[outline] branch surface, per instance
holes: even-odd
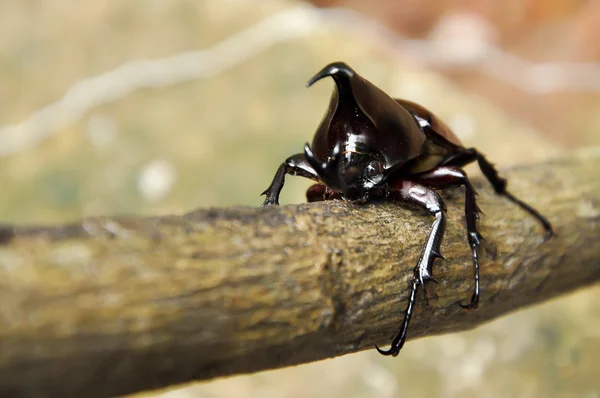
[[[395,335],[402,320],[413,270],[433,219],[422,212],[383,202],[357,206],[336,201],[261,209],[244,207],[200,210],[180,216],[144,218],[89,218],[78,224],[55,227],[30,227],[0,226],[0,396],[70,396],[107,397],[176,384],[303,363],[384,345]],[[556,236],[542,245],[543,231],[536,221],[507,200],[495,195],[486,183],[477,179],[479,205],[486,215],[478,222],[485,240],[481,253],[482,296],[479,311],[463,311],[456,303],[469,299],[472,288],[472,265],[463,219],[462,190],[446,191],[448,226],[442,250],[446,260],[437,260],[434,272],[440,284],[428,284],[428,301],[420,295],[409,331],[409,339],[469,329],[504,314],[596,282],[600,279],[600,150],[593,149],[546,163],[506,171],[511,191],[546,215],[554,225]]]

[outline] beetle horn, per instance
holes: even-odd
[[[339,87],[343,82],[347,82],[347,78],[352,78],[355,74],[354,70],[346,64],[342,62],[336,62],[330,64],[326,66],[313,77],[309,81],[306,86],[309,87],[319,80],[325,77],[331,76]]]
[[[308,143],[306,143],[304,149],[305,156],[310,165],[329,188],[338,192],[346,192],[347,187],[340,175],[340,169],[342,156],[340,143],[336,144],[333,150],[331,158],[325,162],[321,162],[313,153]]]

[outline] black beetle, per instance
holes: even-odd
[[[476,193],[466,174],[460,167],[475,161],[498,194],[503,195],[539,220],[546,232],[545,240],[552,235],[552,227],[548,220],[533,208],[512,195],[506,188],[507,183],[488,160],[474,148],[465,148],[450,128],[432,113],[423,107],[407,100],[393,99],[342,62],[328,64],[308,82],[307,87],[324,77],[331,76],[336,84],[328,110],[317,130],[311,145],[305,144],[304,152],[289,157],[278,169],[271,184],[262,194],[267,196],[262,206],[277,204],[286,174],[298,175],[318,181],[306,191],[309,202],[340,198],[353,203],[364,203],[372,199],[388,198],[417,205],[427,210],[435,219],[414,273],[411,292],[402,327],[387,351],[376,348],[383,355],[397,356],[405,341],[418,287],[428,280],[436,281],[431,274],[435,258],[441,258],[440,245],[445,229],[445,204],[434,190],[461,185],[465,187],[465,210],[468,239],[472,252],[474,271],[474,290],[469,304],[459,304],[464,308],[477,308],[480,294],[478,253],[481,237],[475,222],[479,217],[479,209],[476,203]]]

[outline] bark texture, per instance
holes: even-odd
[[[422,212],[383,202],[357,206],[336,201],[261,209],[253,208],[202,209],[180,216],[145,218],[92,218],[73,225],[50,227],[0,226],[0,396],[69,396],[108,397],[185,382],[286,366],[341,355],[389,343],[400,327],[409,290],[409,281],[433,219]],[[434,273],[440,284],[428,284],[427,301],[420,293],[408,337],[413,338],[470,329],[504,314],[596,282],[600,279],[600,150],[593,149],[544,163],[505,171],[512,193],[534,206],[552,221],[557,236],[542,244],[543,230],[534,219],[504,198],[496,196],[486,182],[477,180],[479,206],[486,215],[478,222],[485,240],[481,252],[481,304],[477,311],[464,311],[456,302],[469,300],[472,289],[472,264],[463,218],[463,190],[447,190],[448,226],[442,250],[446,260],[437,260]]]

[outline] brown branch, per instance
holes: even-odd
[[[76,225],[44,228],[3,226],[0,231],[0,396],[70,396],[107,397],[189,381],[286,366],[336,356],[388,343],[399,327],[408,292],[408,282],[432,220],[425,214],[388,203],[355,206],[337,202],[267,208],[238,208],[199,210],[186,215],[138,219],[93,218]],[[428,304],[420,296],[408,336],[412,338],[469,329],[508,312],[596,282],[600,277],[600,181],[598,177],[599,149],[506,173],[513,193],[534,205],[553,222],[558,236],[541,245],[542,231],[538,223],[505,199],[495,196],[483,181],[478,181],[480,206],[486,215],[479,223],[487,240],[482,251],[482,300],[479,311],[462,311],[455,302],[469,298],[472,286],[471,260],[463,223],[461,190],[446,193],[449,211],[448,231],[442,249],[447,260],[437,262],[435,270],[440,285],[428,285]]]

